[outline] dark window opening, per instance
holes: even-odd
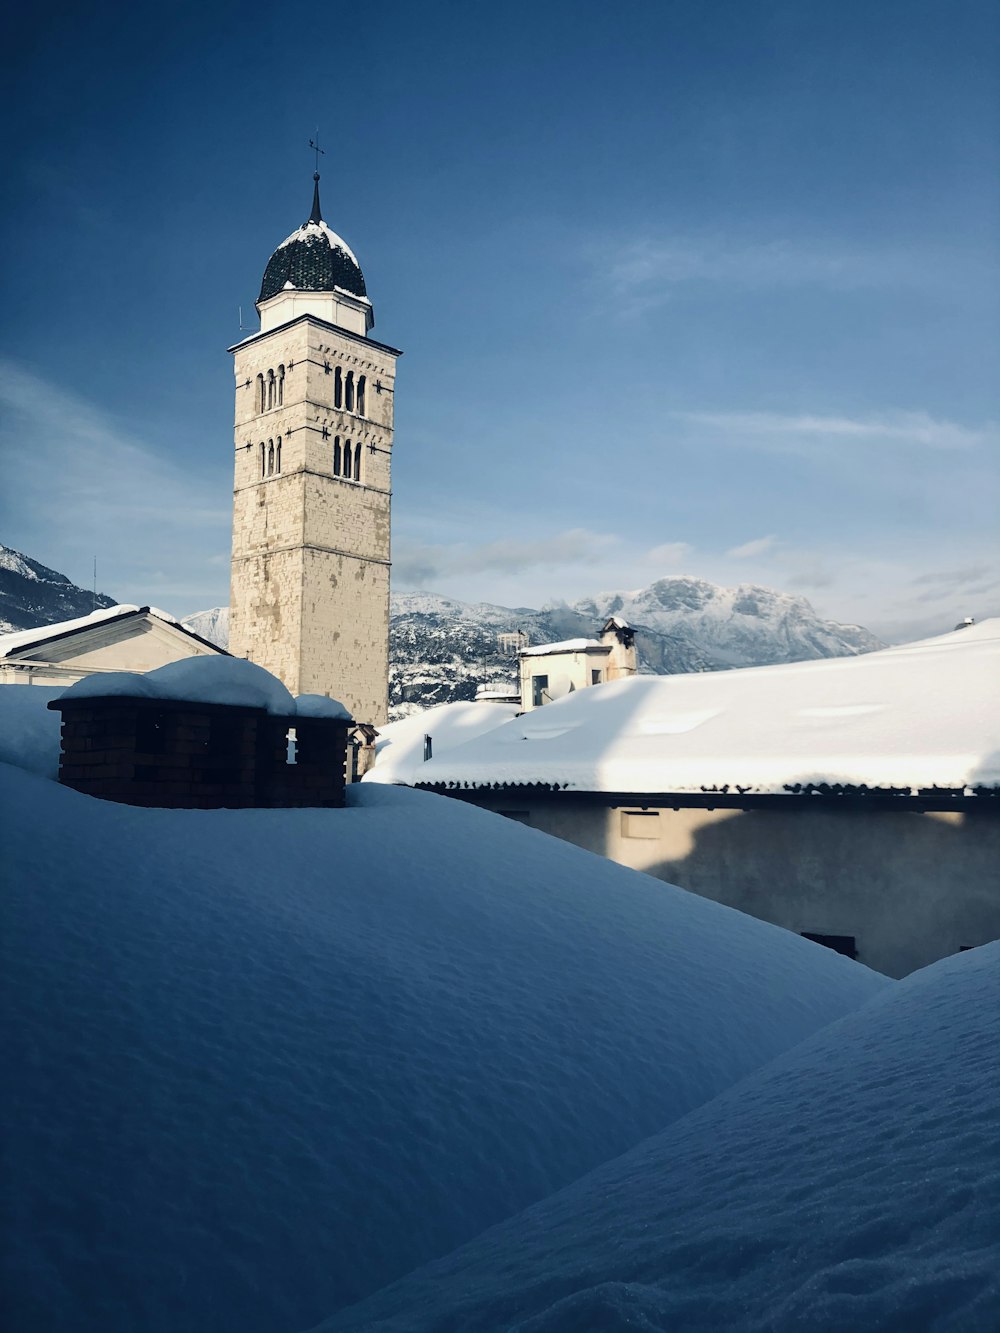
[[[277,396],[278,405],[283,406],[283,392],[285,373],[285,367],[281,364],[278,369]]]
[[[366,376],[362,375],[358,378],[357,387],[357,411],[359,415],[364,416],[365,412],[366,380]]]
[[[352,450],[352,446],[350,441],[346,441],[344,445],[344,462],[343,475],[350,479],[353,473]]]
[[[602,669],[591,669],[591,685],[596,685],[602,682]]]
[[[856,936],[834,935],[806,932],[800,932],[801,936],[835,951],[852,959],[856,959],[857,955],[856,946]]]
[[[347,373],[345,389],[345,406],[347,411],[353,412],[355,405],[355,396],[354,373],[352,371]]]
[[[343,379],[341,366],[337,366],[334,373],[334,404],[335,408],[340,409],[343,404]]]
[[[354,481],[360,481],[361,477],[361,460],[363,451],[362,444],[359,440],[355,445],[354,462]]]
[[[281,470],[281,454],[282,446],[281,437],[279,436],[276,441],[276,462],[275,471],[280,474]]]
[[[261,413],[265,410],[266,402],[266,398],[265,383],[263,374],[257,374],[256,402],[257,412]]]
[[[267,473],[269,476],[274,474],[274,448],[273,441],[268,441],[268,454]]]
[[[333,474],[337,476],[341,475],[341,439],[339,435],[334,438],[333,459]]]
[[[534,675],[532,678],[532,696],[533,706],[537,707],[542,706],[548,693],[549,679],[547,675]]]

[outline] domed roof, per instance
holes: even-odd
[[[367,299],[364,277],[356,257],[344,241],[326,225],[321,216],[317,173],[314,177],[314,196],[312,212],[308,220],[279,246],[268,261],[262,281],[258,304],[288,289],[304,291],[329,292],[339,289],[356,297]]]

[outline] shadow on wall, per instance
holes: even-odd
[[[607,823],[607,854],[659,878],[799,933],[855,937],[858,961],[896,978],[965,947],[977,946],[1000,936],[1000,889],[995,872],[1000,859],[1000,820],[996,809],[933,813],[798,808],[787,811],[662,811],[659,818],[676,821],[679,815],[710,816],[704,821],[693,820],[681,831],[686,849],[683,854],[650,859],[644,866],[621,852],[631,842],[613,827],[624,813],[613,810]]]

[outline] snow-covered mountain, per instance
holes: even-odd
[[[498,645],[499,634],[521,630],[533,644],[590,635],[611,615],[619,615],[635,627],[641,672],[667,674],[859,654],[884,646],[865,629],[820,619],[805,599],[754,585],[727,588],[689,577],[670,577],[639,590],[601,593],[570,604],[553,604],[540,609],[502,607],[487,603],[469,604],[427,592],[393,594],[391,607],[390,654],[390,715],[395,719],[435,704],[473,698],[478,684],[502,685],[516,678],[516,656]],[[185,624],[204,637],[225,647],[228,637],[228,608],[217,608],[189,617]]]
[[[0,544],[0,634],[34,628],[86,615],[95,610],[115,605],[115,599],[77,586],[65,576],[10,548]]]

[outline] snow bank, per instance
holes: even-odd
[[[57,778],[59,765],[61,721],[59,714],[48,709],[47,704],[63,692],[63,686],[51,687],[16,684],[0,684],[0,761],[52,779]]]
[[[456,702],[438,705],[379,728],[376,750],[377,768],[367,774],[365,780],[389,783],[394,782],[407,783],[419,780],[412,775],[420,772],[424,762],[424,736],[431,735],[434,755],[448,754],[457,747],[482,736],[514,718],[519,711],[519,705],[478,701],[472,702]]]
[[[380,785],[350,789],[348,810],[150,811],[97,801],[16,770],[0,768],[6,878],[0,980],[11,1033],[1,1092],[9,1153],[4,1185],[17,1217],[7,1236],[6,1331],[272,1333],[310,1326],[562,1187],[708,1100],[785,1049],[894,984],[829,950],[461,803]]]
[[[282,716],[294,715],[351,719],[348,711],[339,701],[319,695],[305,695],[296,700],[279,680],[266,670],[245,659],[220,656],[200,656],[173,662],[147,673],[109,672],[85,677],[64,691],[64,697],[152,697],[176,701],[227,704],[266,709],[270,714]]]
[[[641,1146],[460,1250],[322,1325],[322,1333],[445,1333],[514,1333],[726,1331],[730,1333],[831,1333],[876,1329],[883,1333],[981,1333],[1000,1326],[1000,1063],[997,1057],[997,1017],[1000,1012],[1000,942],[943,961],[914,975]]]
[[[806,785],[828,783],[917,790],[935,786],[962,788],[1000,783],[1000,618],[936,638],[861,656],[719,672],[622,680],[575,692],[428,763],[395,769],[392,781],[477,785],[547,783],[575,790],[630,792],[699,792],[707,790],[778,793]]]

